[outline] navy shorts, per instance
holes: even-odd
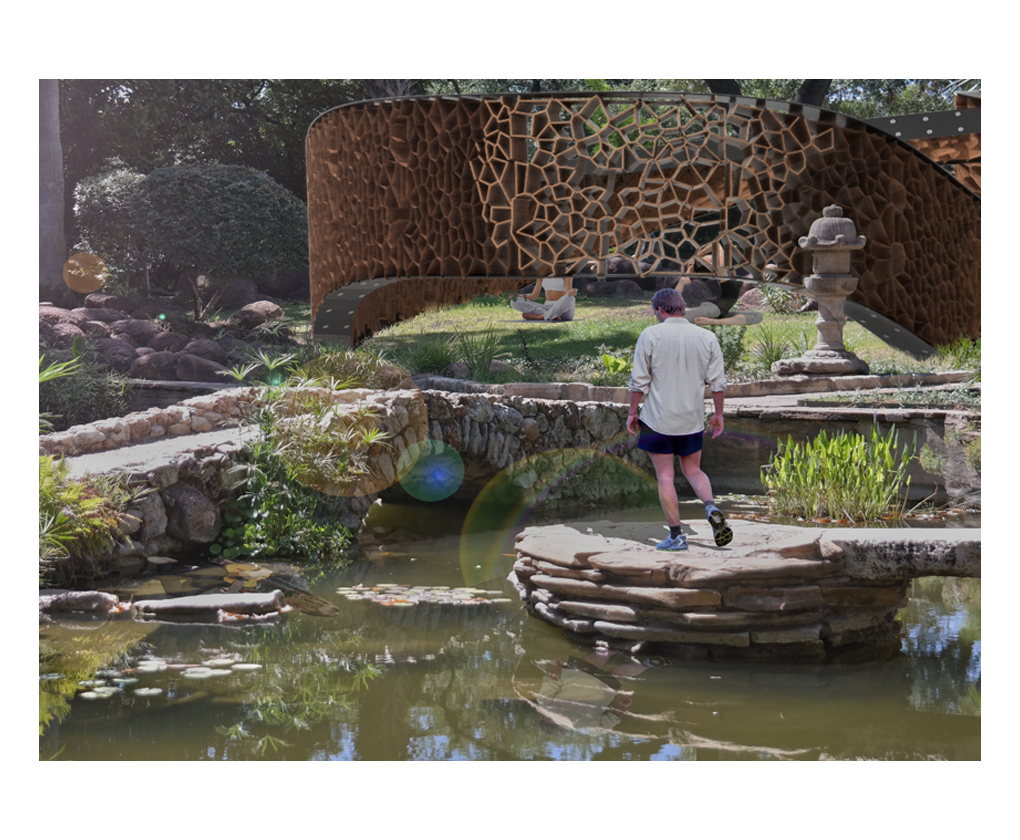
[[[670,435],[658,433],[643,422],[639,420],[639,437],[637,447],[642,450],[656,454],[675,454],[683,457],[691,455],[703,449],[703,431],[684,435]]]

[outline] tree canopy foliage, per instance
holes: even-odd
[[[300,199],[305,198],[305,134],[316,117],[326,110],[358,100],[405,95],[479,94],[504,92],[547,93],[558,91],[712,91],[805,102],[864,118],[949,108],[958,85],[980,88],[980,80],[839,79],[823,80],[562,79],[120,79],[60,79],[60,136],[64,161],[65,229],[69,238],[83,220],[75,216],[76,200],[94,219],[87,223],[92,236],[100,236],[94,214],[103,208],[95,202],[96,177],[108,179],[111,170],[145,175],[166,167],[202,164],[241,165],[262,173]],[[101,200],[118,203],[116,183],[105,180]]]
[[[224,278],[240,276],[256,279],[270,275],[279,268],[307,264],[307,212],[303,202],[263,172],[244,166],[220,164],[181,164],[156,169],[145,176],[122,165],[81,181],[76,192],[81,248],[103,254],[117,270],[138,271],[161,262],[191,275],[201,272]]]

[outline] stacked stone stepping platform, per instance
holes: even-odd
[[[838,649],[874,645],[898,649],[900,624],[895,613],[907,603],[908,580],[919,572],[910,565],[873,574],[866,563],[846,560],[861,553],[846,550],[836,531],[759,524],[732,520],[735,538],[731,546],[716,548],[707,522],[683,522],[690,548],[687,552],[664,552],[647,543],[612,535],[614,530],[635,533],[634,527],[616,528],[610,523],[597,523],[583,531],[563,525],[526,528],[516,539],[517,560],[510,578],[531,614],[562,628],[571,638],[591,644],[604,641],[612,647],[690,658],[825,658]],[[953,541],[947,556],[977,555],[977,577],[979,573],[979,538]],[[939,555],[926,543],[917,552],[903,552],[904,559]],[[659,533],[659,525],[638,526],[646,535]],[[968,570],[948,573],[975,575],[972,565]]]

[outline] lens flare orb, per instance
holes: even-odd
[[[110,271],[103,260],[96,255],[86,252],[82,252],[73,255],[66,261],[63,267],[62,274],[65,284],[74,291],[83,294],[88,294],[98,291],[104,284]]]
[[[448,498],[459,489],[463,480],[465,469],[463,460],[457,450],[440,441],[426,440],[414,444],[405,449],[398,462],[397,472],[401,475],[400,485],[408,494],[419,501],[434,502]]]

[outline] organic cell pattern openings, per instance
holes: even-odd
[[[356,103],[325,112],[310,127],[307,144],[312,309],[316,335],[356,343],[375,330],[442,302],[463,302],[475,295],[516,289],[540,276],[576,273],[590,260],[598,260],[601,274],[612,255],[634,256],[635,272],[666,281],[692,259],[696,273],[763,280],[769,264],[780,282],[798,286],[810,269],[810,256],[796,245],[825,206],[838,203],[869,244],[854,256],[853,271],[861,280],[850,299],[931,345],[980,334],[980,202],[975,181],[965,186],[942,167],[888,130],[819,108],[747,98],[693,94],[568,94],[417,97]],[[720,243],[725,257],[718,267],[702,260],[712,242]]]

